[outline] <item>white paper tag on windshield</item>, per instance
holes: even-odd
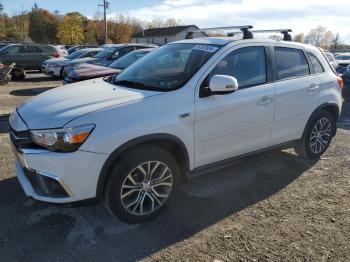
[[[198,50],[206,52],[208,52],[212,53],[218,50],[218,47],[210,45],[194,45],[196,46],[192,47],[192,50]]]

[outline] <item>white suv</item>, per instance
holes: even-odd
[[[165,45],[142,58],[117,76],[81,82],[54,89],[37,96],[19,106],[10,117],[11,137],[17,157],[16,170],[18,178],[26,194],[36,199],[49,202],[64,203],[96,197],[102,197],[111,212],[124,221],[137,223],[153,217],[161,211],[170,200],[182,179],[220,167],[239,157],[277,147],[295,147],[298,154],[304,157],[316,158],[324,153],[336,131],[336,124],[341,108],[341,79],[337,76],[322,52],[315,47],[291,42],[252,39],[248,40],[233,40],[229,38],[201,38],[181,41]]]

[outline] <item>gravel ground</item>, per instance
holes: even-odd
[[[37,94],[60,84],[60,82],[39,74],[32,74],[23,82],[16,82],[0,88],[0,261],[133,261],[137,260],[152,261],[350,261],[350,104],[344,104],[343,115],[339,122],[338,133],[325,155],[319,161],[307,161],[296,156],[293,150],[279,151],[261,154],[248,158],[236,165],[212,174],[196,178],[183,185],[173,206],[169,208],[158,218],[140,225],[131,225],[125,224],[110,216],[102,205],[93,200],[72,205],[54,205],[37,202],[25,197],[15,177],[14,168],[14,158],[11,153],[6,122],[8,115],[15,105]]]

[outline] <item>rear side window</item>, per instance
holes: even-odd
[[[265,47],[246,47],[234,51],[228,55],[222,60],[217,64],[210,74],[210,78],[214,75],[227,75],[235,77],[237,80],[240,88],[256,85],[262,84],[266,82],[267,78],[266,74],[266,70]]]
[[[275,47],[276,60],[277,66],[277,76],[278,80],[309,75],[310,73],[309,66],[303,51],[299,49],[288,48],[280,47]]]
[[[35,46],[26,46],[26,49],[27,53],[42,53],[42,50],[39,48]]]
[[[83,58],[86,57],[92,57],[96,55],[99,51],[91,51],[93,52],[88,52],[82,56]]]
[[[25,47],[20,45],[16,45],[18,46],[11,46],[7,49],[9,53],[15,54],[16,53],[25,53],[26,51],[25,52]]]
[[[322,65],[315,55],[312,55],[314,54],[308,52],[307,55],[308,55],[311,62],[314,68],[316,74],[317,73],[323,73],[324,71],[324,69]]]

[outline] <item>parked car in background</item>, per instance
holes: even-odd
[[[150,52],[154,50],[154,48],[150,49],[144,49],[136,50],[118,59],[107,67],[91,64],[86,63],[80,64],[76,66],[70,71],[69,75],[64,78],[64,84],[67,84],[76,82],[90,79],[100,77],[104,77],[117,74],[119,73],[127,67],[135,62]]]
[[[350,64],[350,53],[342,53],[344,54],[339,54],[335,56],[335,58],[339,66],[345,68]]]
[[[81,49],[72,53],[69,55],[65,57],[58,58],[54,58],[47,60],[42,63],[41,70],[45,74],[57,77],[62,77],[62,71],[65,65],[66,65],[71,61],[82,58],[91,57],[95,56],[95,55],[103,50],[102,48],[84,48],[86,49]]]
[[[11,43],[8,43],[0,42],[0,49],[1,49],[9,45]]]
[[[60,45],[54,45],[54,46],[59,53],[60,53],[61,57],[64,57],[68,55],[68,52],[64,46]]]
[[[342,74],[343,81],[344,81],[343,95],[348,101],[350,98],[350,65],[348,65]]]
[[[78,50],[88,48],[96,48],[99,46],[97,45],[74,45],[67,49],[68,53],[69,54],[70,54]]]
[[[61,57],[61,55],[56,48],[51,45],[31,44],[10,44],[0,49],[0,62],[6,65],[10,65],[12,62],[16,63],[16,68],[11,71],[12,79],[17,79],[24,78],[23,70],[40,70],[41,68],[42,62],[48,59]]]
[[[239,158],[270,149],[294,147],[298,156],[317,160],[327,149],[336,133],[336,124],[342,108],[341,88],[343,82],[318,48],[294,42],[255,39],[241,40],[208,37],[184,40],[164,45],[136,62],[111,79],[94,79],[49,90],[17,107],[9,118],[11,140],[15,149],[17,177],[26,195],[42,201],[57,203],[67,203],[95,197],[101,198],[110,212],[124,221],[132,223],[138,223],[155,217],[170,203],[182,180],[225,167]]]
[[[63,72],[63,77],[64,77],[68,76],[70,72],[73,68],[76,65],[82,63],[88,63],[103,66],[107,66],[109,65],[118,59],[131,52],[135,50],[149,48],[153,48],[157,47],[156,45],[152,44],[145,44],[130,43],[126,44],[116,44],[112,46],[105,49],[93,57],[91,58],[83,58],[72,61],[65,66]]]
[[[332,66],[335,70],[337,70],[339,66],[334,56],[331,52],[327,51],[324,51],[324,53]]]

